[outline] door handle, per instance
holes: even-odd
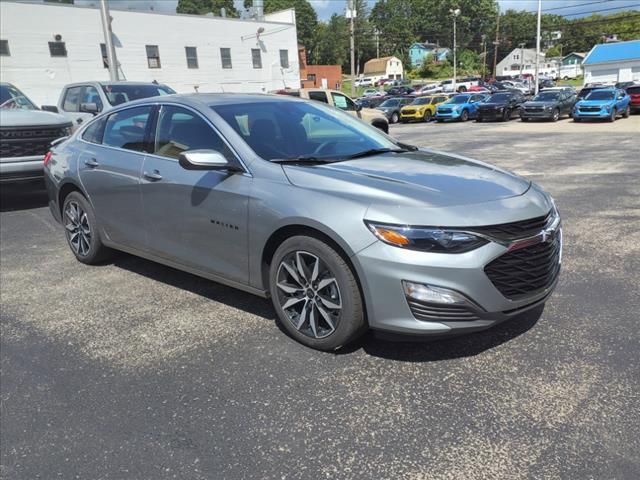
[[[150,173],[145,171],[143,174],[144,177],[150,180],[155,181],[160,180],[163,178],[162,175],[159,174],[158,170],[154,170],[154,171]]]
[[[94,157],[90,159],[88,159],[84,160],[85,165],[92,167],[96,167],[100,165],[99,164]]]

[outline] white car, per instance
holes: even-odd
[[[382,94],[379,90],[373,89],[368,89],[364,91],[362,95],[364,97],[368,97],[382,95]]]
[[[420,88],[411,93],[412,96],[418,96],[430,94],[435,93],[439,93],[443,92],[443,87],[440,81],[436,83],[426,84]]]
[[[356,87],[361,86],[373,86],[373,80],[370,78],[362,77],[364,78],[359,78],[355,80],[354,84]]]
[[[478,86],[480,81],[480,77],[463,77],[456,80],[455,92],[464,92],[468,91],[471,87]],[[454,92],[453,83],[453,79],[442,81],[443,92]]]

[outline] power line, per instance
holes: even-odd
[[[620,10],[637,7],[640,7],[640,3],[636,3],[636,4],[614,7],[603,9],[593,10],[588,12],[574,13],[560,15],[560,16],[565,17],[573,16],[578,15],[595,14],[593,13],[608,11],[616,10]]]
[[[561,7],[557,7],[545,9],[541,10],[544,12],[549,11],[554,11],[564,9],[572,8],[576,8],[582,6],[597,4],[607,3],[613,1],[611,0],[597,0],[599,1],[594,1],[585,3],[569,5]]]

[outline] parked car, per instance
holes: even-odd
[[[587,84],[581,88],[577,95],[577,100],[581,100],[590,94],[592,91],[604,88],[607,88],[608,86],[604,84],[594,83],[590,83],[592,84]]]
[[[43,160],[50,147],[51,143],[60,138],[70,135],[71,131],[71,122],[66,118],[57,114],[40,110],[28,97],[12,84],[1,82],[0,87],[0,182],[14,182],[41,179],[43,174]]]
[[[392,98],[388,98],[377,107],[377,109],[383,112],[390,123],[398,123],[400,116],[400,111],[402,107],[409,104],[413,102],[413,98],[401,97],[396,97]]]
[[[481,162],[400,143],[343,112],[323,104],[284,96],[237,94],[199,94],[147,99],[122,105],[95,118],[51,151],[44,169],[51,212],[60,223],[70,250],[79,262],[93,264],[107,257],[114,248],[271,299],[279,324],[296,340],[314,349],[335,351],[369,329],[423,336],[455,335],[484,329],[543,305],[555,288],[560,270],[562,251],[561,219],[551,197],[529,180]]]
[[[357,106],[362,108],[375,109],[388,98],[386,95],[379,95],[381,96],[376,96],[362,97],[358,99],[354,100]]]
[[[456,80],[456,85],[455,92],[466,92],[471,88],[479,85],[480,77],[463,77]],[[442,87],[444,92],[454,92],[453,83],[453,79],[449,80],[442,81]]]
[[[416,98],[412,103],[401,108],[400,113],[400,122],[405,123],[412,121],[416,121],[429,122],[435,114],[438,105],[447,101],[449,97],[447,95],[441,94],[442,95],[425,96]]]
[[[500,91],[493,94],[484,101],[478,105],[476,121],[481,122],[487,120],[496,120],[507,121],[515,116],[519,115],[521,106],[525,100],[524,96],[520,92],[514,91]]]
[[[374,86],[374,82],[373,82],[372,78],[365,77],[363,78],[359,78],[354,81],[354,84],[356,87],[361,86],[363,87]]]
[[[166,85],[149,82],[138,82],[120,81],[118,82],[87,82],[68,84],[62,90],[56,107],[46,106],[47,110],[62,114],[71,120],[75,128],[99,113],[113,108],[121,104],[138,99],[172,94],[176,92]]]
[[[477,114],[477,106],[489,96],[485,94],[460,94],[454,96],[444,103],[437,106],[436,111],[435,118],[437,122],[443,122],[447,120],[458,120],[464,122],[471,118],[475,118]]]
[[[364,91],[362,95],[363,97],[367,97],[374,96],[383,95],[383,93],[378,90],[374,89],[368,89]]]
[[[437,93],[443,92],[442,86],[439,81],[438,83],[431,83],[423,85],[420,87],[415,89],[410,95],[415,96],[422,96]]]
[[[543,89],[554,88],[556,85],[554,81],[550,79],[541,79],[538,84],[539,90]]]
[[[325,89],[304,88],[302,89],[296,89],[280,90],[277,93],[325,103],[338,108],[352,115],[361,119],[388,134],[388,121],[385,115],[380,111],[362,106],[343,93],[335,90]],[[372,99],[377,97],[368,97]]]
[[[628,87],[625,89],[630,98],[630,108],[632,112],[640,111],[640,85],[634,85]]]
[[[564,114],[571,115],[576,99],[576,94],[569,91],[557,90],[543,90],[531,100],[524,103],[520,112],[521,121],[525,122],[531,119],[541,119],[550,120],[554,122],[558,121]]]
[[[523,94],[523,95],[527,95],[531,93],[532,90],[531,87],[523,83],[515,81],[504,81],[502,82],[501,82],[503,86],[510,90],[516,90]]]
[[[402,86],[396,86],[392,87],[385,91],[388,96],[396,96],[409,95],[413,92],[413,88],[412,88],[408,86],[404,86],[400,85]]]
[[[614,86],[619,89],[625,89],[628,87],[636,85],[640,85],[637,82],[633,81],[626,81],[622,82],[617,82]]]
[[[593,118],[600,119],[606,119],[611,122],[615,121],[618,115],[628,118],[630,114],[630,97],[624,90],[613,88],[606,88],[604,89],[597,89],[588,94],[585,98],[577,102],[574,107],[572,115],[575,122],[579,122],[583,119]]]

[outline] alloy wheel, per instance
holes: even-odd
[[[338,325],[342,309],[342,298],[337,280],[325,262],[318,256],[305,251],[294,251],[285,256],[282,260],[278,268],[276,279],[278,302],[286,317],[297,330],[309,337],[318,339],[327,337],[335,331]]]
[[[91,242],[92,234],[87,215],[80,205],[74,201],[69,201],[65,208],[65,226],[68,240],[73,250],[77,255],[84,256],[88,254],[91,247]]]
[[[391,117],[391,123],[397,123],[399,118],[397,113],[393,113]]]

